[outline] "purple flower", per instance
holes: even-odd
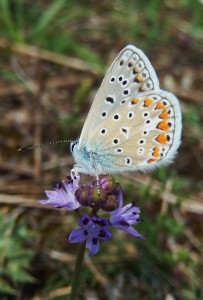
[[[108,230],[109,229],[109,225],[108,220],[104,218],[94,217],[90,217],[86,214],[82,214],[84,215],[79,219],[78,224],[81,228],[77,229],[74,229],[71,233],[69,237],[69,242],[72,243],[81,243],[85,241],[86,241],[86,248],[90,251],[89,256],[92,256],[98,252],[99,248],[99,240],[110,240],[112,235],[111,234]]]
[[[77,189],[79,180],[80,178],[79,176],[75,176],[75,177],[71,179],[68,176],[68,183],[64,180],[62,181],[63,185],[59,182],[58,181],[55,185],[55,191],[46,190],[45,192],[48,198],[47,200],[40,200],[39,203],[52,205],[58,208],[66,208],[70,210],[74,210],[78,208],[80,205],[76,198],[75,197],[75,190]]]
[[[112,213],[110,217],[110,222],[112,226],[118,229],[123,230],[129,233],[135,237],[144,239],[144,237],[135,230],[131,225],[137,224],[141,222],[140,215],[140,211],[139,207],[135,207],[135,203],[131,203],[123,207],[122,208],[123,202],[123,193],[121,188],[119,185],[120,190],[118,196],[119,207],[115,210]]]

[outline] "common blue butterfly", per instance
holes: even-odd
[[[176,154],[181,141],[181,135],[182,125],[180,105],[176,97],[172,93],[159,89],[159,81],[155,72],[150,62],[144,53],[139,49],[132,45],[127,45],[116,57],[106,74],[94,100],[86,120],[79,139],[71,143],[71,150],[76,163],[74,169],[78,172],[96,176],[103,174],[110,174],[134,171],[150,171],[159,166],[171,163]]]

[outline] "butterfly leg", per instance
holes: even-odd
[[[96,182],[97,186],[98,194],[100,194],[100,188],[99,177],[100,176],[96,175]]]
[[[77,182],[79,182],[80,176],[77,170],[77,168],[73,168],[71,171],[71,178],[74,180],[76,180],[77,178]],[[78,188],[78,186],[75,187]]]

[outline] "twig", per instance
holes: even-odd
[[[47,50],[41,49],[36,46],[24,44],[12,43],[11,42],[6,40],[6,39],[1,38],[0,41],[0,48],[4,48],[5,49],[9,48],[10,49],[14,52],[24,55],[27,55],[33,57],[51,62],[57,64],[61,65],[78,70],[85,72],[89,72],[95,74],[100,74],[100,72],[94,68],[89,64],[80,59],[73,57],[68,57],[64,55],[58,54],[52,52]]]

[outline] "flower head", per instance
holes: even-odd
[[[119,184],[115,182],[115,180],[110,176],[102,176],[97,180],[93,180],[93,181],[78,187],[78,188],[75,194],[76,198],[81,205],[84,206],[88,206],[94,209],[95,212],[101,209],[107,212],[113,211],[114,210],[118,207],[119,203],[117,197],[119,193],[118,192],[118,188]]]
[[[49,199],[38,201],[42,204],[49,204],[59,208],[66,208],[70,210],[74,210],[81,206],[91,209],[91,217],[86,214],[82,215],[78,222],[79,228],[73,230],[69,237],[69,243],[86,243],[86,247],[89,251],[89,256],[92,256],[98,252],[100,240],[110,240],[112,236],[109,230],[110,226],[112,226],[118,229],[125,231],[138,238],[143,238],[143,236],[136,231],[132,226],[141,222],[140,215],[140,210],[133,202],[123,207],[123,192],[121,186],[110,176],[102,176],[98,179],[82,185],[79,185],[80,176],[76,173],[72,173],[66,182],[64,179],[62,182],[55,182],[55,191],[44,191]],[[109,221],[105,218],[101,218],[97,215],[100,209],[106,212],[112,212],[110,216]]]
[[[108,230],[109,228],[109,224],[107,219],[94,216],[95,217],[90,217],[86,214],[82,214],[84,215],[79,219],[78,224],[81,227],[73,230],[70,235],[69,238],[70,243],[80,243],[86,241],[86,248],[90,251],[89,256],[92,256],[98,252],[99,248],[99,241],[102,240],[110,240],[112,235],[111,234]]]
[[[63,186],[60,182],[56,182],[54,186],[55,187],[55,191],[46,190],[45,192],[48,198],[47,200],[40,200],[39,203],[44,204],[52,205],[58,208],[66,208],[70,210],[74,210],[78,208],[80,205],[76,198],[75,197],[75,191],[78,185],[79,180],[79,176],[76,176],[73,178],[68,177],[68,181],[62,180]]]

